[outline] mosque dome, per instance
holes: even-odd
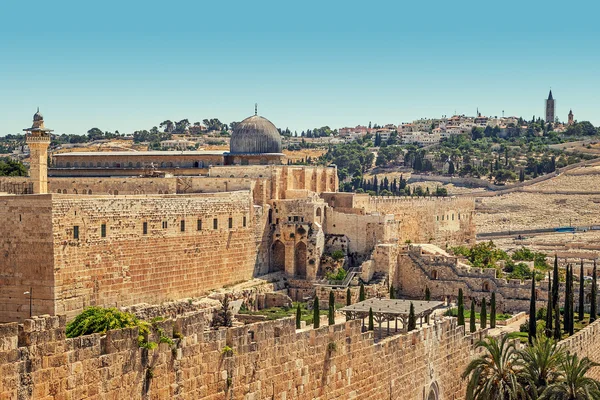
[[[39,108],[38,108],[36,113],[35,113],[33,117],[33,121],[43,121],[43,115],[40,113]]]
[[[235,154],[250,154],[273,153],[282,153],[282,148],[281,137],[275,125],[267,119],[257,115],[253,115],[238,123],[232,134],[230,142],[230,153]]]

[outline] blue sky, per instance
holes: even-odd
[[[0,9],[0,135],[18,132],[31,124],[31,117],[39,105],[48,126],[60,133],[82,134],[92,127],[128,133],[138,129],[148,129],[166,119],[196,121],[216,117],[225,122],[238,121],[254,113],[254,102],[259,102],[259,112],[280,127],[298,131],[325,125],[335,128],[369,123],[393,123],[457,113],[474,114],[477,106],[484,115],[521,115],[527,118],[543,114],[544,100],[552,86],[559,117],[564,120],[571,107],[577,119],[600,125],[600,26],[597,21],[600,6],[591,2],[379,2],[271,1],[237,2],[134,2],[6,1]]]

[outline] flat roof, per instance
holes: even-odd
[[[372,298],[343,308],[338,311],[347,312],[368,313],[371,308],[374,314],[386,314],[408,316],[410,311],[410,304],[412,303],[414,307],[415,316],[417,316],[431,312],[436,309],[444,306],[444,303],[440,301],[424,301],[414,300],[378,298]]]
[[[183,156],[206,155],[223,155],[229,152],[227,151],[157,151],[107,151],[105,152],[66,152],[53,154],[53,157],[70,156]]]

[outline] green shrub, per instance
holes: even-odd
[[[347,271],[346,270],[342,268],[338,268],[335,272],[327,272],[326,275],[326,279],[329,280],[340,281],[344,280],[347,275]]]
[[[336,261],[338,261],[344,259],[345,255],[343,251],[341,250],[337,250],[331,253],[331,257]]]
[[[139,327],[140,335],[147,335],[149,332],[150,323],[137,319],[133,314],[121,311],[115,308],[88,307],[66,326],[66,336],[70,338],[97,333],[104,333],[109,330],[135,327]]]

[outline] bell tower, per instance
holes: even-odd
[[[47,170],[48,148],[51,140],[50,135],[51,129],[44,128],[44,122],[43,117],[38,108],[37,112],[34,114],[32,127],[23,129],[26,133],[26,142],[30,150],[30,177],[33,182],[33,190],[34,194],[45,194],[48,192],[47,177]]]
[[[552,91],[550,90],[548,98],[546,100],[546,121],[544,121],[548,124],[549,123],[553,124],[555,120],[555,101],[552,94]]]
[[[572,111],[571,109],[568,115],[568,124],[569,126],[574,124],[574,113],[573,115]]]

